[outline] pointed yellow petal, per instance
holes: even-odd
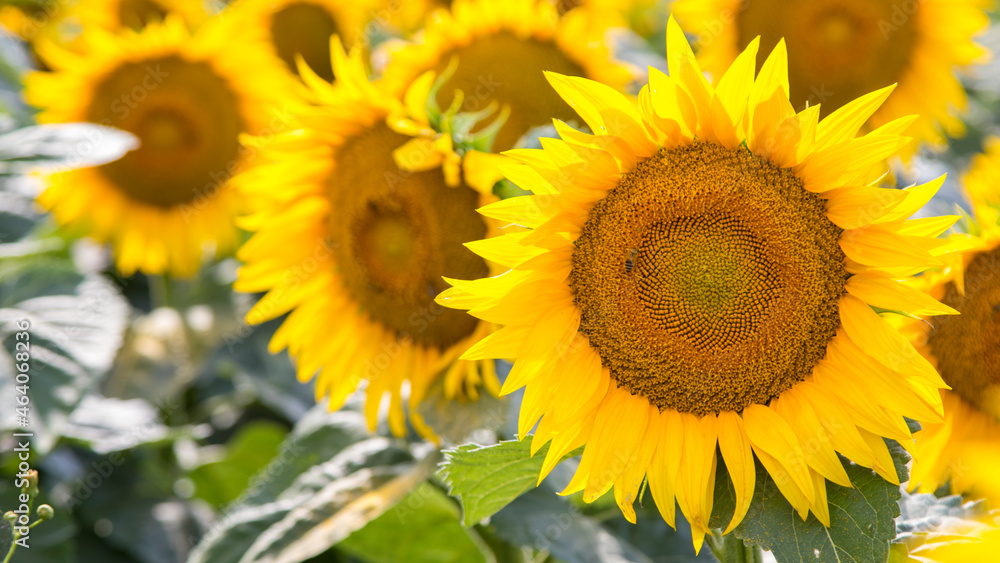
[[[942,176],[927,183],[907,188],[903,190],[907,197],[904,201],[883,217],[881,221],[895,221],[908,218],[928,203],[931,199],[939,190],[943,184],[946,176]]]
[[[794,432],[785,419],[764,405],[753,404],[744,409],[743,416],[746,433],[753,446],[755,451],[763,451],[775,458],[781,468],[778,474],[768,469],[774,480],[779,483],[783,480],[788,480],[796,485],[809,503],[813,501],[813,487],[809,474],[807,465],[802,455],[801,447]]]
[[[820,122],[817,132],[817,149],[821,150],[838,143],[844,142],[854,138],[861,127],[879,108],[889,96],[895,88],[895,84],[870,93],[853,100],[832,113]]]
[[[928,250],[922,237],[908,237],[882,228],[878,225],[872,225],[843,232],[839,244],[847,257],[859,263],[870,266],[885,268],[893,267],[904,268],[908,267],[925,268],[941,264]]]
[[[812,512],[821,523],[827,527],[831,526],[828,500],[827,495],[827,486],[826,479],[817,472],[812,471],[811,475],[814,487],[814,495],[815,499],[811,506]]]
[[[676,479],[683,453],[684,430],[680,415],[677,411],[669,409],[659,414],[659,423],[661,427],[661,438],[654,453],[647,475],[652,496],[659,512],[666,522],[672,527],[676,529],[675,520],[675,507]],[[654,425],[657,421],[651,421]]]
[[[623,473],[639,447],[648,423],[648,402],[645,398],[633,395],[625,389],[619,388],[611,393],[598,410],[592,439],[584,453],[584,458],[592,457],[590,476],[584,490],[584,501],[589,503],[596,500],[610,489],[619,475]]]
[[[719,430],[718,443],[727,469],[733,483],[735,492],[735,509],[732,519],[723,534],[729,533],[743,520],[749,508],[753,496],[755,481],[755,464],[749,439],[745,433],[742,418],[734,412],[725,411],[718,414]]]
[[[660,438],[661,425],[659,421],[659,410],[647,402],[646,427],[638,447],[634,451],[627,463],[626,469],[617,478],[614,485],[614,495],[617,503],[626,519],[634,525],[636,518],[633,503],[637,496],[641,484],[649,466],[652,457]]]
[[[740,124],[747,109],[748,100],[754,84],[754,77],[759,46],[759,37],[753,39],[743,52],[739,55],[719,81],[714,92],[728,115],[730,123],[729,128]]]
[[[877,473],[890,482],[896,485],[900,483],[893,459],[882,437],[863,429],[859,429],[862,436],[879,461],[879,465],[873,468]]]
[[[714,491],[714,476],[717,462],[715,452],[717,436],[715,415],[709,415],[701,419],[686,413],[681,413],[684,435],[684,449],[683,458],[678,471],[675,491],[678,504],[691,525],[697,547],[700,537],[697,533],[711,533],[708,525],[712,503],[712,495]]]
[[[845,229],[854,229],[871,224],[883,217],[907,198],[907,193],[901,190],[880,188],[869,186],[849,186],[828,191],[821,195],[827,200],[826,205],[827,217],[837,225]]]
[[[787,50],[785,42],[782,37],[765,61],[756,79],[749,101],[748,108],[752,112],[758,104],[772,97],[776,91],[780,90],[786,99],[790,90],[788,83],[788,73]]]
[[[885,366],[894,371],[919,377],[932,385],[942,388],[947,387],[938,373],[925,358],[916,351],[908,340],[871,309],[868,305],[852,295],[844,295],[840,301],[840,318],[846,333],[855,344],[868,355],[876,359]]]
[[[864,273],[851,276],[846,283],[846,290],[852,295],[871,305],[890,310],[903,311],[918,315],[949,315],[958,314],[958,311],[939,302],[923,292],[880,273]]]
[[[794,387],[783,393],[780,397],[772,401],[771,406],[781,417],[795,423],[790,425],[802,446],[802,453],[811,470],[818,472],[826,478],[846,487],[850,487],[851,483],[834,449],[826,432],[810,405],[800,399]]]

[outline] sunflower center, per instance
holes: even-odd
[[[745,3],[738,19],[739,43],[742,50],[753,38],[761,35],[761,52],[770,52],[783,36],[788,46],[790,98],[798,109],[821,103],[823,116],[864,94],[897,82],[911,61],[917,37],[915,10],[919,10],[919,2],[913,2],[913,10],[906,13],[895,0],[819,0],[807,2],[796,0],[768,0]]]
[[[953,282],[947,284],[942,302],[960,311],[961,315],[935,317],[930,321],[934,328],[928,339],[930,350],[938,362],[938,368],[945,382],[964,400],[984,411],[1000,417],[997,406],[989,401],[996,396],[992,390],[1000,385],[1000,246],[992,250],[979,253],[969,263],[964,274],[965,294],[961,295]]]
[[[297,69],[294,56],[299,53],[312,70],[327,81],[332,81],[334,77],[332,69],[330,53],[330,37],[339,32],[336,22],[327,10],[317,5],[305,3],[294,3],[273,14],[270,29],[273,42],[279,56],[293,70]]]
[[[163,6],[150,0],[120,0],[118,7],[118,13],[119,21],[123,27],[139,30],[152,21],[161,21],[166,17],[167,13]]]
[[[552,71],[567,75],[584,76],[583,68],[573,61],[553,42],[519,38],[509,31],[474,38],[471,43],[442,54],[436,71],[441,72],[448,66],[453,56],[457,56],[459,65],[454,75],[439,90],[438,103],[443,107],[448,107],[458,89],[465,95],[462,111],[482,110],[495,100],[502,106],[510,105],[511,115],[498,134],[493,149],[499,151],[512,148],[518,139],[533,127],[549,124],[554,117],[566,121],[576,119],[576,114],[546,82],[542,71]]]
[[[707,215],[684,217],[648,226],[638,250],[638,295],[650,317],[662,327],[685,340],[700,351],[708,353],[750,340],[781,288],[773,264],[762,241],[736,217],[723,213],[712,213]]]
[[[145,61],[126,63],[110,73],[98,85],[88,109],[87,120],[129,131],[140,139],[140,147],[116,161],[101,166],[99,170],[112,184],[135,200],[159,207],[170,207],[191,201],[201,195],[210,197],[235,170],[239,154],[238,134],[243,130],[243,121],[237,110],[237,100],[228,83],[205,63],[185,61],[175,56]]]
[[[570,283],[582,315],[581,328],[617,382],[661,407],[699,415],[726,410],[739,411],[752,403],[764,404],[808,375],[823,355],[839,324],[838,304],[847,276],[838,242],[841,230],[826,218],[823,200],[804,189],[800,179],[741,148],[731,150],[710,144],[699,143],[660,152],[623,176],[619,185],[593,207],[574,249]]]
[[[340,275],[353,298],[370,317],[388,330],[429,347],[445,349],[472,334],[478,321],[461,311],[443,308],[434,302],[434,297],[447,287],[441,276],[475,280],[488,275],[486,262],[461,245],[485,237],[487,227],[475,210],[478,205],[478,194],[468,186],[448,187],[440,170],[413,173],[400,170],[392,159],[392,151],[410,139],[380,123],[348,140],[336,153],[337,166],[328,184],[332,210],[329,225]]]

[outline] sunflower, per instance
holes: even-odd
[[[264,153],[266,163],[247,172],[241,185],[248,198],[270,201],[244,223],[255,234],[237,254],[244,263],[234,289],[247,292],[267,292],[246,317],[252,325],[289,313],[269,344],[273,353],[286,348],[296,361],[299,380],[308,381],[319,371],[316,383],[317,402],[325,397],[332,411],[340,407],[362,380],[367,381],[366,415],[372,430],[376,425],[382,397],[389,393],[389,427],[397,436],[406,433],[403,399],[407,396],[411,422],[419,433],[433,439],[433,433],[415,410],[433,384],[442,378],[446,398],[477,399],[480,385],[495,395],[499,389],[492,361],[457,359],[467,348],[490,332],[490,324],[435,304],[434,298],[445,286],[441,275],[469,277],[490,275],[487,263],[462,245],[490,235],[489,223],[475,212],[477,206],[496,200],[490,193],[492,182],[475,181],[468,154],[464,178],[458,174],[449,136],[432,141],[409,133],[427,133],[424,105],[427,89],[415,86],[402,97],[380,83],[370,83],[358,47],[348,56],[336,41],[331,56],[338,80],[333,87],[307,70],[303,78],[310,88],[313,103],[293,111],[301,128],[277,137]]]
[[[94,26],[114,30],[125,27],[135,30],[140,30],[151,22],[162,22],[168,14],[174,14],[190,26],[194,26],[206,21],[211,14],[206,10],[206,2],[202,0],[80,0],[68,13],[68,17],[78,16],[81,28],[88,29]]]
[[[43,5],[28,4],[23,6],[13,5],[0,6],[0,26],[10,33],[27,42],[31,42],[43,37],[50,40],[58,38],[58,26],[54,23],[59,21],[67,8],[60,2],[53,2]]]
[[[927,323],[912,322],[905,328],[912,336],[918,348],[937,368],[950,389],[941,392],[945,409],[945,420],[938,424],[925,424],[922,432],[918,433],[910,483],[924,492],[931,492],[948,483],[953,492],[990,496],[1000,502],[1000,489],[995,482],[996,463],[1000,458],[1000,223],[1000,139],[992,139],[985,153],[976,156],[964,183],[974,206],[974,234],[954,236],[968,248],[955,255],[942,270],[921,275],[915,282],[945,304],[961,312],[959,317],[939,317]],[[983,476],[990,476],[990,482],[981,481]]]
[[[270,113],[289,89],[287,75],[261,45],[239,38],[236,20],[212,20],[192,35],[180,19],[171,15],[161,23],[151,23],[140,32],[125,29],[116,34],[102,29],[86,29],[81,37],[80,52],[70,52],[50,44],[38,44],[42,56],[53,72],[35,72],[26,77],[25,96],[29,103],[41,109],[39,123],[91,122],[135,133],[142,145],[117,161],[95,167],[54,173],[46,177],[47,187],[38,200],[61,223],[113,244],[118,268],[126,275],[138,270],[148,273],[170,272],[185,277],[198,269],[204,251],[213,246],[217,254],[233,249],[238,239],[233,219],[239,208],[237,195],[229,188],[229,180],[253,154],[238,145],[240,132],[258,133],[280,127],[280,120]]]
[[[1000,526],[989,518],[979,521],[937,516],[941,522],[934,529],[906,534],[904,541],[906,545],[906,556],[890,557],[890,561],[897,563],[964,563],[994,560],[1000,549]]]
[[[116,30],[123,27],[139,30],[151,21],[162,21],[168,13],[176,14],[189,25],[198,25],[210,16],[202,0],[81,0],[77,2],[64,2],[57,0],[51,0],[22,6],[5,6],[0,9],[0,24],[11,32],[29,43],[38,40],[54,41],[63,45],[71,45],[79,36],[80,30],[95,27],[110,30]]]
[[[563,74],[588,77],[621,88],[633,77],[629,70],[612,60],[603,40],[607,27],[584,8],[559,16],[554,6],[542,0],[455,0],[450,11],[439,10],[432,15],[419,41],[396,49],[384,72],[385,80],[397,89],[411,84],[416,77],[429,70],[441,73],[457,58],[458,69],[440,90],[438,102],[445,106],[456,89],[465,92],[463,110],[476,111],[495,101],[510,107],[511,115],[497,137],[494,150],[506,150],[531,128],[548,123],[551,118],[571,119],[574,115],[544,83],[543,71],[556,71]]]
[[[753,41],[714,87],[705,79],[679,26],[671,18],[668,28],[669,76],[653,69],[635,104],[608,86],[580,78],[547,73],[550,83],[597,135],[584,134],[556,121],[561,139],[542,139],[543,149],[507,151],[514,162],[500,167],[509,180],[535,194],[507,199],[479,210],[483,215],[533,229],[480,242],[473,249],[510,270],[498,277],[454,282],[438,302],[505,326],[464,353],[464,359],[516,358],[501,393],[525,387],[518,425],[522,438],[538,422],[531,450],[551,442],[540,479],[568,452],[585,445],[579,468],[564,493],[581,492],[588,503],[612,489],[624,516],[634,521],[633,504],[644,478],[664,519],[673,526],[675,498],[694,530],[695,546],[700,549],[712,509],[717,446],[734,485],[737,509],[727,531],[739,524],[749,507],[755,480],[754,454],[804,520],[810,512],[829,526],[825,481],[851,486],[837,452],[898,484],[898,479],[883,436],[911,446],[911,434],[903,418],[940,421],[942,381],[932,367],[872,306],[921,314],[943,313],[947,308],[894,280],[938,263],[943,241],[932,238],[950,226],[956,217],[905,220],[931,197],[942,180],[901,191],[875,186],[881,162],[910,140],[899,135],[913,120],[904,117],[856,139],[857,130],[891,93],[891,87],[867,94],[820,121],[818,106],[796,114],[788,99],[785,43],[779,42],[754,79],[758,42]]]
[[[966,109],[967,97],[953,69],[969,65],[984,57],[987,52],[973,41],[973,36],[987,27],[990,20],[983,9],[992,3],[988,0],[818,0],[807,2],[791,0],[761,0],[747,3],[741,0],[678,0],[673,8],[676,17],[696,34],[701,66],[715,74],[721,73],[754,38],[760,36],[762,49],[771,49],[782,37],[788,43],[790,97],[795,108],[822,103],[822,117],[864,94],[892,84],[899,84],[894,93],[869,120],[867,129],[874,129],[900,117],[911,114],[920,116],[908,134],[940,146],[945,142],[940,130],[953,137],[964,135],[964,125],[954,111]]]
[[[370,0],[362,2],[347,0],[237,0],[226,10],[240,12],[248,20],[251,30],[259,33],[262,38],[286,64],[291,71],[297,72],[296,56],[301,56],[308,67],[326,81],[332,81],[334,77],[330,55],[331,38],[336,35],[347,45],[363,44],[365,35],[365,25],[374,7]]]

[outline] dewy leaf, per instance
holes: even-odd
[[[822,563],[880,563],[888,560],[890,542],[896,535],[895,518],[901,513],[897,502],[901,496],[900,487],[886,481],[870,470],[841,459],[854,488],[846,488],[827,482],[831,526],[827,529],[810,513],[807,521],[802,521],[761,465],[757,465],[757,479],[751,508],[742,522],[733,532],[739,538],[771,551],[778,563],[796,563],[803,561]],[[724,528],[733,513],[735,502],[732,485],[724,466],[720,464],[716,480],[714,509],[711,524],[712,528]],[[901,482],[906,480],[908,455],[897,443],[890,442],[890,448]]]
[[[348,537],[337,547],[369,563],[394,563],[404,561],[408,563],[472,563],[488,561],[483,552],[486,547],[459,522],[457,508],[449,498],[427,482],[415,489],[394,507]]]
[[[488,447],[470,443],[445,452],[445,459],[439,474],[449,487],[449,494],[460,499],[464,512],[463,521],[466,526],[471,526],[496,513],[526,490],[535,486],[548,446],[544,446],[534,457],[530,455],[531,435],[520,441],[504,441]]]

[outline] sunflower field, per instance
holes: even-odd
[[[0,550],[0,563],[758,563],[990,563],[1000,558],[1000,5],[985,0],[0,0]]]

